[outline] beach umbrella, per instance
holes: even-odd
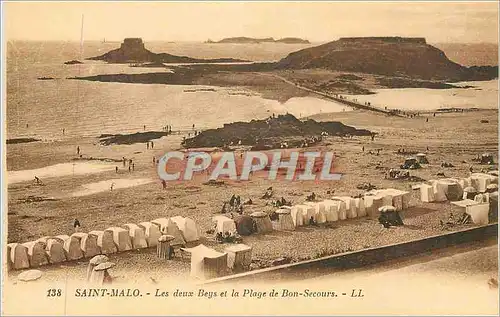
[[[39,270],[29,270],[19,274],[18,277],[19,280],[28,282],[29,281],[33,281],[38,279],[42,276],[42,272]]]
[[[386,205],[387,206],[383,206],[379,208],[379,212],[384,213],[394,211],[396,211],[396,208],[394,206]]]
[[[465,188],[464,187],[464,192],[470,193],[474,193],[478,191],[474,188],[475,187],[469,186]]]
[[[90,264],[97,266],[98,265],[109,261],[109,258],[105,255],[96,255],[90,260]]]
[[[486,187],[486,191],[489,192],[499,191],[498,190],[498,185],[496,184],[490,184]]]
[[[94,269],[96,271],[106,270],[111,268],[115,266],[115,263],[109,262],[104,262],[106,263],[102,263],[96,266]]]

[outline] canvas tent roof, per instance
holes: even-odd
[[[224,253],[219,252],[202,244],[199,245],[191,248],[181,248],[181,250],[185,251],[192,254],[193,257],[193,255],[206,257],[211,258],[216,258],[224,254]]]

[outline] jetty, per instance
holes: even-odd
[[[305,87],[291,81],[281,76],[274,74],[265,74],[277,78],[289,84],[294,86],[299,89],[322,96],[323,97],[346,105],[352,108],[376,112],[400,117],[405,117],[392,109],[386,109],[377,107],[370,104],[363,104],[351,99],[350,101],[347,97],[337,94],[328,93],[311,89],[312,88]]]

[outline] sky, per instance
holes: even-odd
[[[4,35],[7,40],[59,40],[80,41],[81,21],[84,15],[84,40],[99,40],[120,41],[126,37],[140,37],[147,41],[192,41],[219,40],[226,37],[240,36],[257,37],[299,37],[315,42],[331,41],[346,36],[412,36],[425,37],[429,43],[474,43],[483,42],[498,43],[498,1],[480,2],[336,2],[154,2],[4,2],[3,13]]]

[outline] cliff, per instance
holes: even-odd
[[[344,38],[318,46],[305,49],[291,53],[276,64],[277,69],[307,69],[316,68],[333,70],[377,74],[391,76],[408,77],[429,80],[446,80],[450,81],[473,80],[489,80],[498,77],[498,67],[467,68],[449,60],[443,52],[435,47],[426,43],[425,38],[379,37],[365,37],[361,38]]]
[[[207,59],[198,59],[185,56],[178,56],[165,53],[154,53],[146,49],[142,39],[138,38],[126,38],[119,48],[99,56],[88,58],[88,60],[101,60],[110,63],[153,63],[157,64],[162,63],[220,63],[243,62],[247,62],[244,60],[229,58]]]

